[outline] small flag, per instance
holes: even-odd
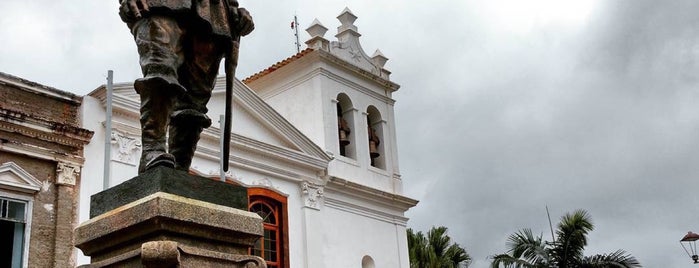
[[[291,24],[291,29],[294,29],[295,24],[296,23],[292,21]]]

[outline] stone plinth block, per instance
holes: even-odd
[[[164,192],[157,192],[124,205],[117,207],[82,224],[75,231],[75,243],[86,255],[92,257],[92,263],[81,267],[239,267],[243,268],[266,267],[263,259],[248,255],[248,250],[263,233],[262,219],[254,213],[213,203],[201,201]]]
[[[206,178],[189,174],[185,172],[165,167],[156,167],[136,177],[91,196],[90,213],[90,218],[92,218],[124,205],[158,192],[163,192],[238,209],[247,210],[247,190],[245,187],[237,186]]]

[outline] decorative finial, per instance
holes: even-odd
[[[306,31],[312,38],[315,37],[324,37],[324,36],[328,29],[316,18],[312,23],[306,30]]]
[[[341,22],[343,26],[348,26],[353,25],[354,22],[357,18],[358,17],[354,15],[349,8],[345,7],[345,8],[337,18]]]
[[[377,49],[373,55],[372,58],[374,64],[381,68],[383,68],[386,63],[388,59],[388,58],[383,55],[380,50]]]
[[[336,17],[341,22],[341,26],[337,28],[338,31],[336,36],[343,41],[341,36],[346,32],[352,33],[353,35],[358,37],[361,36],[358,32],[358,30],[354,23],[357,18],[350,10],[346,7],[341,14]]]
[[[305,31],[312,37],[305,42],[309,48],[316,50],[320,50],[329,51],[329,41],[323,37],[327,31],[329,29],[322,25],[318,19],[314,19],[313,23]]]

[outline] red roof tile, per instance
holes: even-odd
[[[242,82],[247,84],[256,80],[281,68],[302,57],[315,50],[310,48],[307,48],[292,56],[276,63],[269,67],[244,79]]]

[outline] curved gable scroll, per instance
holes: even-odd
[[[0,165],[0,189],[4,189],[16,191],[33,194],[37,192],[41,189],[41,182],[18,165],[13,162],[7,162]]]

